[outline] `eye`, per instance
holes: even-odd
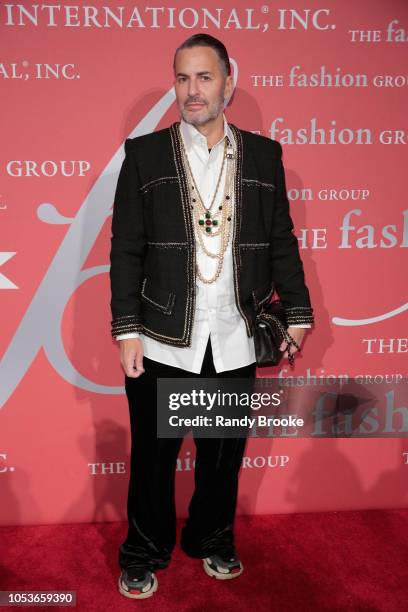
[[[202,75],[202,79],[205,80],[210,80],[210,77],[207,75]]]
[[[182,82],[186,80],[186,77],[179,76],[177,80],[179,81],[177,82]]]

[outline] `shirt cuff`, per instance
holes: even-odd
[[[129,332],[129,333],[117,335],[116,338],[116,340],[121,340],[133,338],[140,338],[140,334],[136,332]]]
[[[290,325],[290,327],[299,328],[311,328],[311,324],[292,324],[294,325]]]

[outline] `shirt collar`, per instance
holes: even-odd
[[[182,117],[180,123],[180,128],[183,139],[187,150],[194,145],[204,145],[207,149],[207,141],[205,136],[199,132],[199,131],[195,126],[191,124],[186,122]],[[220,142],[224,140],[227,135],[234,148],[234,137],[231,129],[227,121],[224,112],[223,114],[223,120],[224,132]]]

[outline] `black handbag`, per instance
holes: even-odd
[[[274,300],[262,308],[262,310],[256,316],[254,332],[254,341],[257,367],[262,367],[278,365],[284,353],[279,348],[283,340],[287,341],[288,361],[292,367],[294,363],[294,353],[289,352],[292,344],[300,351],[300,347],[290,334],[287,331],[288,326],[283,305],[280,300]]]

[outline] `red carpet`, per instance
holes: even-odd
[[[170,567],[157,573],[159,581],[159,590],[152,598],[142,601],[127,600],[117,593],[117,547],[125,534],[125,523],[109,523],[30,527],[0,527],[1,547],[0,590],[77,590],[77,610],[124,611],[137,609],[168,612],[245,611],[251,608],[257,612],[316,611],[363,611],[400,612],[408,609],[408,510],[362,511],[245,517],[238,517],[236,523],[236,541],[245,568],[243,576],[235,580],[222,582],[209,578],[201,568],[201,562],[189,559],[177,547]],[[55,608],[35,608],[47,610]]]

